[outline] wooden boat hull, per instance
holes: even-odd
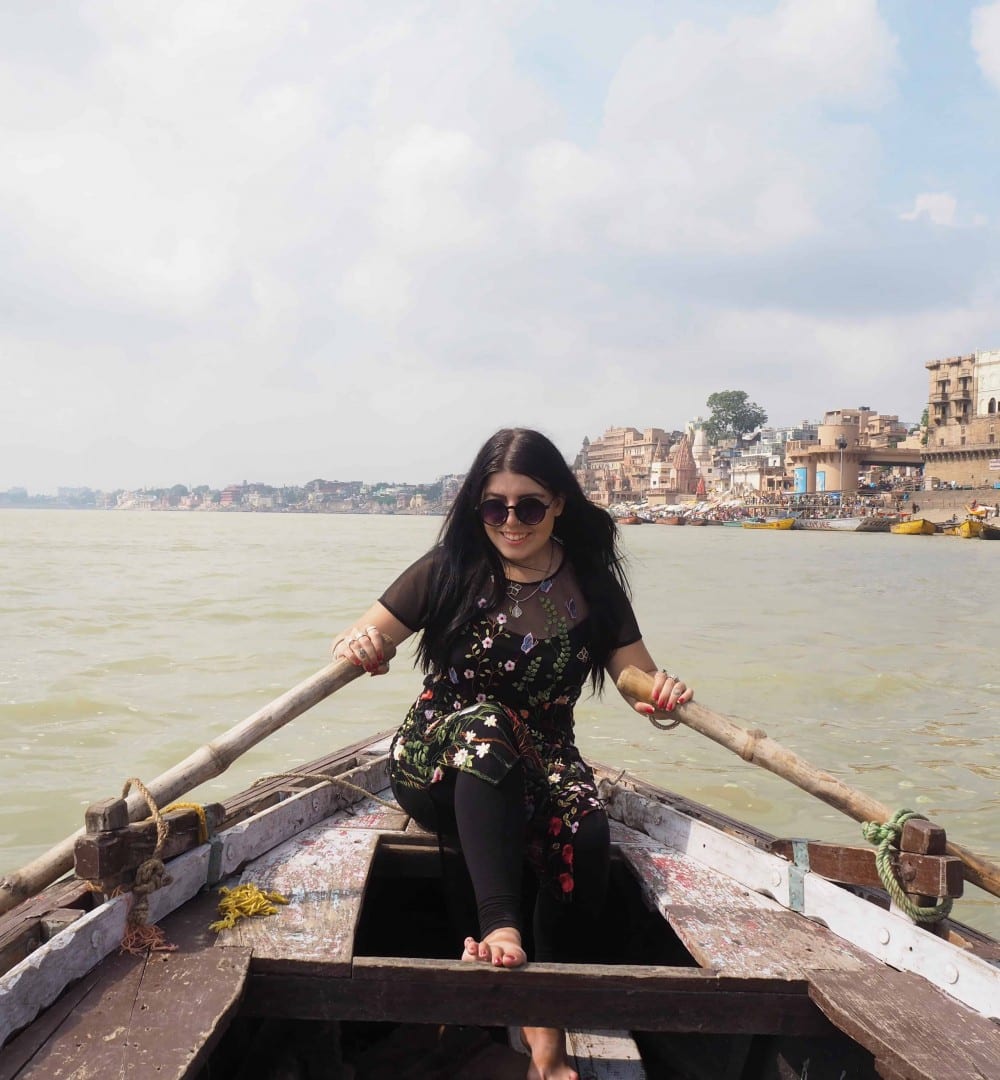
[[[996,540],[1000,540],[1000,527],[984,522],[981,535],[981,539]]]
[[[857,531],[864,519],[860,517],[844,517],[842,518],[814,518],[806,519],[802,518],[796,519],[794,527],[796,530],[811,531]]]
[[[414,1038],[407,1053],[436,1060],[439,1075],[509,1075],[500,1068],[525,1067],[489,1037],[490,1029],[541,1022],[566,1027],[577,1068],[587,1077],[619,1077],[623,1059],[633,1062],[631,1077],[662,1075],[657,1064],[688,1053],[694,1075],[718,1075],[719,1061],[740,1060],[746,1080],[777,1074],[790,1063],[794,1075],[876,1077],[875,1060],[893,1060],[893,1075],[933,1078],[987,1074],[1000,1058],[1000,1032],[991,1019],[1000,1003],[1000,970],[968,949],[930,934],[822,876],[820,866],[844,867],[843,855],[811,844],[805,857],[793,845],[613,769],[594,766],[612,826],[612,893],[597,936],[608,954],[590,965],[531,964],[513,974],[455,960],[462,928],[449,925],[449,894],[461,910],[460,859],[393,804],[388,784],[387,732],[257,785],[222,804],[211,841],[197,838],[167,865],[171,880],[150,895],[152,910],[177,952],[123,958],[118,948],[129,904],[128,895],[97,904],[0,977],[0,1063],[18,1076],[21,1066],[43,1076],[54,1061],[68,1074],[121,1075],[154,1060],[160,1080],[240,1074],[312,1077],[301,1061],[315,1054],[327,1077],[396,1075],[398,1067],[373,1065],[375,1034]],[[283,893],[290,901],[270,917],[244,919],[215,938],[205,930],[218,897],[202,889],[241,882]],[[85,836],[77,856],[107,859],[123,838],[102,830]],[[63,912],[95,898],[80,881],[55,887],[51,900]],[[45,914],[41,897],[27,914],[3,916],[0,935]],[[867,849],[855,886],[875,882],[873,849]],[[440,1025],[453,1032],[460,1059],[449,1069]],[[486,1032],[474,1046],[457,1030],[471,1025]],[[298,1070],[264,1067],[281,1052]],[[70,987],[33,1026],[33,1014],[59,996]]]
[[[890,531],[895,534],[900,535],[933,535],[935,532],[935,526],[933,522],[923,518],[916,518],[896,523],[892,525]]]
[[[761,529],[780,530],[784,531],[791,530],[795,524],[795,518],[789,517],[764,521],[746,521],[742,522],[742,527],[746,529]]]
[[[656,523],[663,525],[681,526],[686,524],[686,519],[678,515],[668,515],[656,518]]]
[[[945,535],[968,539],[982,537],[985,524],[978,518],[970,518],[950,528],[943,530]]]

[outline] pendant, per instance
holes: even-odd
[[[515,600],[510,610],[511,615],[515,618],[519,618],[523,613],[522,609]]]

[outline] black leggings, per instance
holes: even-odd
[[[423,791],[401,786],[394,791],[400,806],[425,826],[445,835],[457,835],[473,885],[478,913],[480,939],[502,926],[514,927],[523,932],[521,879],[524,854],[524,778],[522,766],[516,765],[497,786],[465,772],[448,769],[444,780]],[[535,960],[571,962],[594,959],[596,921],[602,909],[607,888],[610,861],[608,821],[603,811],[593,811],[583,818],[573,839],[575,884],[572,902],[566,904],[546,885],[539,889],[532,923]]]

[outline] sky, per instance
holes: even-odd
[[[104,488],[240,483],[301,484],[315,478],[425,482],[466,468],[480,444],[501,425],[541,428],[569,456],[611,426],[682,428],[717,390],[742,389],[780,426],[863,405],[916,423],[927,401],[927,361],[1000,345],[1000,3],[951,0],[571,0],[171,0],[11,0],[0,8],[0,489]]]

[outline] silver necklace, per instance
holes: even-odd
[[[554,549],[550,549],[550,557],[543,578],[530,593],[520,596],[524,584],[517,582],[507,581],[506,592],[512,604],[509,610],[511,617],[518,618],[524,613],[519,601],[526,602],[537,594],[549,581],[549,575],[554,559]]]

